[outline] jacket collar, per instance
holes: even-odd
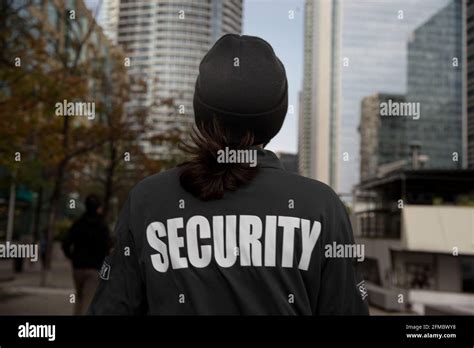
[[[284,169],[283,166],[278,158],[276,154],[271,151],[263,149],[259,147],[256,147],[257,153],[257,162],[259,167],[264,168]]]

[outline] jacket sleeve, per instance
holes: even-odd
[[[344,257],[326,257],[326,248],[334,248],[334,242],[338,245],[354,245],[354,240],[353,233],[350,221],[344,205],[336,195],[337,203],[334,210],[333,225],[334,231],[329,231],[323,240],[323,253],[319,295],[318,296],[317,315],[368,315],[367,291],[365,287],[365,283],[359,276],[355,267],[357,262],[355,258],[344,255]]]
[[[108,255],[110,253],[113,243],[110,232],[109,228],[105,220],[102,229],[102,239],[104,255]]]
[[[146,314],[146,297],[144,284],[141,271],[139,265],[138,257],[133,237],[130,228],[129,219],[131,200],[130,194],[121,212],[119,219],[115,228],[117,243],[111,255],[106,258],[100,272],[100,283],[97,289],[88,311],[88,315],[139,315]]]

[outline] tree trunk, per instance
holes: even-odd
[[[54,226],[55,224],[60,201],[62,194],[65,171],[68,161],[69,136],[69,124],[68,119],[66,116],[64,120],[62,133],[63,137],[63,147],[65,150],[65,157],[58,165],[54,185],[53,192],[50,199],[46,235],[45,256],[41,278],[41,286],[47,286],[50,276],[52,257],[52,253],[54,237]]]
[[[40,230],[41,218],[43,195],[43,187],[40,187],[38,191],[38,195],[35,209],[35,213],[33,231],[33,243],[37,244],[39,240]]]
[[[16,195],[16,169],[13,173],[10,186],[9,200],[8,209],[8,217],[6,235],[6,241],[11,242],[13,238],[14,220],[15,211]]]
[[[64,179],[65,167],[67,165],[63,162],[59,165],[58,169],[53,191],[50,201],[47,226],[46,232],[45,255],[41,280],[41,286],[46,286],[49,280],[51,268],[52,256],[52,252],[54,237],[54,226],[56,219],[62,192],[63,183]]]

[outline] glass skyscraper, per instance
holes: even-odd
[[[467,115],[465,132],[467,155],[468,168],[474,168],[474,0],[467,0],[466,5],[465,30],[466,50],[466,62],[467,64],[465,77],[466,81],[466,111]]]
[[[343,0],[342,5],[342,37],[340,58],[339,62],[341,81],[338,161],[339,179],[339,192],[350,193],[352,188],[359,180],[360,153],[358,128],[360,120],[361,108],[361,102],[364,97],[380,93],[398,94],[402,95],[406,94],[407,77],[407,42],[413,30],[446,5],[449,0]]]
[[[429,157],[425,168],[462,168],[462,149],[463,141],[462,130],[463,104],[462,83],[463,75],[462,46],[463,42],[462,21],[462,0],[451,0],[447,6],[442,9],[415,30],[408,44],[408,67],[407,98],[408,102],[420,103],[420,116],[419,120],[405,119],[407,140],[421,144],[421,153]]]

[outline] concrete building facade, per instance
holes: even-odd
[[[341,1],[321,0],[314,1],[308,0],[305,5],[304,72],[303,87],[300,99],[299,140],[298,149],[300,174],[325,182],[337,190],[337,156],[339,109],[339,72],[338,65],[339,59],[340,17],[339,13]]]

